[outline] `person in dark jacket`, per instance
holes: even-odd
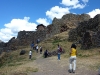
[[[44,57],[47,58],[48,54],[48,50],[47,49],[44,53]]]

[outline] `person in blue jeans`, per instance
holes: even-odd
[[[58,49],[57,50],[58,56],[58,60],[60,60],[60,56],[61,52],[60,51],[60,47],[58,43]]]

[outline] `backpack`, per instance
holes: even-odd
[[[62,48],[60,46],[60,52],[62,52]]]

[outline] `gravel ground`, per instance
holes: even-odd
[[[85,67],[87,66],[81,65],[81,66],[77,64],[76,72],[74,73],[70,73],[68,72],[69,66],[69,59],[61,59],[60,61],[56,59],[58,58],[56,56],[54,57],[45,58],[39,57],[38,56],[37,61],[36,59],[33,63],[36,67],[37,65],[38,71],[39,72],[32,72],[27,75],[98,75],[98,71],[91,70],[88,68]]]

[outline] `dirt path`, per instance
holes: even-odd
[[[56,59],[58,58],[56,56],[47,58],[44,59],[40,54],[35,61],[30,63],[30,65],[33,65],[37,67],[38,68],[38,72],[32,72],[27,75],[98,75],[98,72],[97,71],[89,70],[89,68],[87,68],[83,65],[81,63],[77,63],[77,69],[75,73],[68,73],[69,63],[68,64],[69,60],[70,59],[61,59],[60,61]],[[79,60],[78,58],[77,61]]]

